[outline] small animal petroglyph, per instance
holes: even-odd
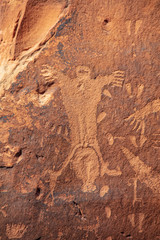
[[[42,75],[47,78],[47,81],[54,81],[61,88],[61,92],[63,101],[68,117],[71,130],[71,138],[72,142],[71,151],[68,157],[65,161],[60,171],[52,174],[56,175],[55,182],[57,178],[61,174],[64,169],[70,161],[78,178],[82,180],[83,184],[82,187],[82,191],[86,192],[87,191],[91,192],[96,190],[96,186],[94,184],[95,180],[99,175],[103,176],[105,174],[112,176],[117,176],[121,175],[120,169],[117,165],[117,169],[113,170],[109,169],[108,162],[104,162],[101,154],[97,139],[97,123],[100,123],[106,116],[105,112],[100,113],[98,117],[96,116],[97,112],[97,105],[101,98],[102,89],[105,85],[109,85],[113,87],[122,87],[124,80],[124,71],[116,71],[112,74],[108,76],[99,76],[95,79],[91,79],[90,75],[91,73],[89,68],[85,66],[78,66],[76,69],[76,73],[77,77],[75,79],[71,79],[65,75],[61,73],[56,71],[49,66],[45,65],[42,71]],[[108,90],[107,95],[112,97]],[[52,191],[54,190],[55,184],[53,184]]]

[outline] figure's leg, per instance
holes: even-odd
[[[97,141],[93,144],[90,145],[96,150],[94,151],[96,151],[99,158],[99,161],[101,164],[100,170],[101,169],[100,175],[103,176],[105,175],[103,174],[106,174],[110,176],[120,176],[122,173],[119,166],[117,166],[117,168],[113,170],[111,169],[109,169],[109,164],[108,162],[104,162],[100,149],[98,143],[98,141]]]
[[[71,146],[69,154],[65,160],[64,158],[64,161],[60,169],[61,170],[56,171],[53,169],[49,171],[50,180],[49,185],[50,183],[50,190],[48,194],[45,199],[45,203],[51,206],[53,205],[53,199],[54,201],[53,193],[55,189],[57,180],[58,178],[62,173],[70,162],[73,157],[75,153],[78,148],[82,147],[83,144],[81,142],[81,137],[80,133],[81,131],[80,129],[79,118],[78,114],[74,111],[76,109],[71,106],[72,111],[69,109],[65,109],[68,110],[67,112],[69,120],[69,124],[71,131]]]
[[[76,149],[71,161],[73,168],[76,174],[77,178],[81,179],[82,183],[83,183],[82,187],[82,191],[85,192],[92,192],[96,190],[95,180],[99,175],[99,163],[98,156],[96,152],[93,148],[89,146],[87,147],[82,146]]]
[[[104,162],[100,149],[97,138],[97,126],[96,117],[97,105],[91,108],[90,106],[89,113],[89,117],[86,119],[87,131],[88,144],[94,148],[99,158],[99,162],[101,163],[101,175],[102,177],[105,173],[110,176],[118,176],[122,174],[119,167],[117,165],[117,168],[113,170],[112,170],[108,168],[109,164],[108,162]]]
[[[49,172],[49,178],[50,178],[49,182],[50,190],[45,199],[45,204],[47,204],[49,206],[53,206],[53,204],[54,198],[53,193],[55,189],[57,180],[60,175],[61,177],[62,172],[64,171],[67,166],[71,161],[72,160],[75,153],[78,148],[82,147],[81,143],[71,147],[71,150],[68,156],[64,161],[62,166],[60,170],[56,171],[54,169],[52,170],[47,171]]]

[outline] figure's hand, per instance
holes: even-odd
[[[141,131],[143,130],[145,126],[144,119],[144,115],[140,113],[142,112],[140,111],[136,111],[136,112],[132,114],[127,118],[125,120],[130,122],[130,125],[133,125],[133,130],[136,130],[136,132]]]
[[[124,80],[124,71],[117,71],[113,72],[110,76],[110,82],[113,87],[115,86],[118,87],[122,87]]]
[[[43,68],[41,70],[41,74],[45,79],[47,82],[54,81],[56,83],[58,83],[60,79],[61,79],[65,76],[63,74],[52,67],[48,65],[43,65]]]

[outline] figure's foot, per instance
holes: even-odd
[[[96,185],[95,187],[94,183],[96,179],[100,174],[100,169],[98,156],[96,152],[93,148],[88,146],[89,147],[80,147],[76,149],[73,156],[71,160],[72,161],[72,165],[77,177],[77,178],[81,179],[83,183],[82,190],[84,192],[92,192],[96,190]]]
[[[82,191],[85,192],[94,192],[96,190],[96,186],[92,183],[91,183],[87,182],[89,183],[84,183],[82,187]]]
[[[104,176],[105,173],[110,176],[120,176],[122,173],[119,166],[117,166],[117,168],[113,170],[112,170],[108,168],[109,164],[108,162],[103,162],[101,169],[101,176]]]

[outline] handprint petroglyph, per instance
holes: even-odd
[[[42,70],[42,75],[47,78],[47,81],[54,81],[61,88],[61,92],[63,101],[68,117],[71,130],[71,138],[72,142],[71,151],[68,157],[65,161],[62,167],[58,172],[54,172],[54,177],[56,182],[57,177],[60,176],[64,168],[71,162],[73,168],[76,173],[77,177],[82,180],[83,184],[82,189],[85,192],[89,191],[90,192],[95,191],[96,187],[94,184],[95,180],[99,175],[103,176],[105,173],[111,176],[116,176],[121,175],[120,169],[117,165],[117,169],[113,170],[109,169],[109,162],[104,162],[101,153],[98,143],[97,138],[97,123],[101,122],[107,114],[103,112],[99,117],[96,117],[97,111],[97,104],[101,99],[101,95],[103,86],[108,85],[112,87],[122,87],[124,79],[124,71],[116,71],[112,74],[108,76],[99,76],[95,79],[91,79],[90,75],[91,73],[89,68],[85,66],[80,66],[76,68],[76,79],[71,79],[65,75],[59,72],[57,72],[49,66],[45,66]],[[53,191],[55,186],[53,186],[52,191]]]
[[[134,113],[132,114],[124,120],[127,122],[134,128],[131,128],[137,132],[137,133],[140,132],[140,141],[139,146],[142,147],[144,143],[145,143],[147,139],[145,135],[145,118],[146,118],[151,114],[156,113],[160,111],[160,100],[159,98],[155,100],[154,100],[151,102],[150,102],[144,107],[138,110],[135,109]],[[125,87],[130,98],[136,97],[134,98],[139,99],[142,94],[144,90],[144,85],[139,83],[137,89],[132,89],[131,83],[127,83],[126,82]],[[135,136],[130,136],[130,139],[132,143],[135,147],[138,147]]]
[[[153,113],[159,112],[160,110],[160,99],[156,99],[149,103],[144,107],[141,109],[136,111],[127,118],[125,120],[130,123],[131,126],[133,126],[133,130],[136,130],[134,131],[139,132],[140,130],[140,146],[141,148],[147,139],[145,136],[145,118],[149,115]],[[136,144],[135,142],[134,146]]]
[[[159,111],[160,111],[160,99],[156,99],[149,103],[143,108],[130,115],[127,119],[126,117],[126,121],[130,121],[130,124],[133,125],[135,130],[138,131],[143,129],[144,125],[144,121],[145,117],[146,117],[150,114],[155,113]]]

